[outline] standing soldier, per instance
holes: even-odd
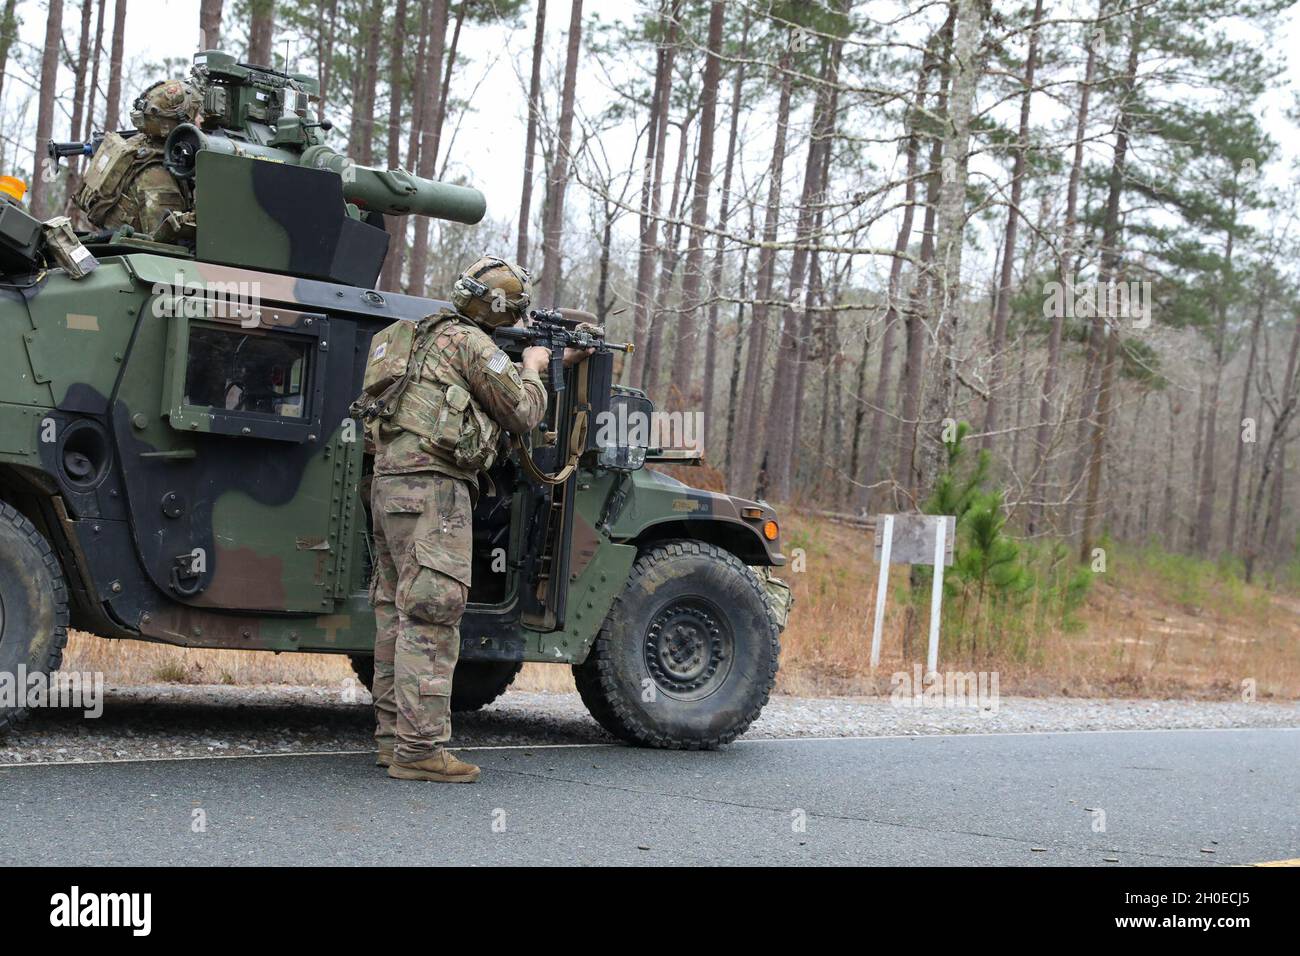
[[[198,88],[184,80],[172,79],[154,83],[134,102],[131,117],[137,131],[128,137],[109,131],[91,159],[75,201],[93,225],[113,230],[124,225],[149,236],[172,238],[162,227],[170,219],[169,228],[173,234],[179,217],[190,209],[191,202],[163,163],[163,146],[167,136],[178,124],[198,121],[203,98]]]
[[[458,626],[466,605],[471,572],[472,510],[478,491],[478,476],[493,464],[503,430],[525,435],[538,425],[545,413],[546,395],[540,375],[550,359],[546,348],[526,348],[517,368],[484,331],[520,320],[527,313],[531,285],[526,271],[497,257],[481,257],[460,276],[451,292],[454,308],[427,317],[416,326],[397,324],[376,335],[366,373],[369,397],[376,398],[373,380],[392,381],[367,429],[375,454],[371,501],[376,567],[370,596],[376,615],[374,694],[380,764],[393,778],[473,783],[481,771],[443,749],[451,733],[450,698],[460,642]],[[581,358],[581,353],[566,355],[566,363]]]

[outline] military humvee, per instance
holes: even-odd
[[[448,303],[372,289],[389,242],[380,214],[418,213],[467,222],[483,215],[481,194],[404,174],[351,166],[318,142],[324,130],[307,108],[314,81],[243,64],[214,50],[196,57],[195,76],[206,85],[204,128],[179,127],[168,141],[169,168],[195,189],[195,241],[167,246],[124,229],[81,237],[99,266],[79,279],[17,240],[26,212],[9,203],[0,218],[0,674],[58,669],[69,626],[101,635],[186,646],[348,654],[363,681],[373,673],[367,476],[370,462],[348,406],[359,393],[371,336],[395,320],[416,321]],[[559,486],[535,481],[512,452],[494,465],[475,509],[473,582],[454,682],[453,709],[475,709],[498,697],[526,661],[568,664],[592,716],[625,741],[660,747],[712,747],[732,740],[760,713],[774,681],[789,592],[769,571],[783,562],[776,516],[767,505],[690,487],[650,468],[671,454],[609,429],[574,436],[574,416],[620,421],[654,411],[644,393],[613,384],[615,356],[600,351],[572,369],[530,444],[537,466],[556,472],[573,453],[580,467]],[[23,715],[20,706],[0,710],[0,729]]]

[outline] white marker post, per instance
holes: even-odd
[[[934,565],[935,573],[932,589],[930,627],[926,674],[936,673],[941,611],[943,568],[953,560],[952,548],[955,537],[955,517],[918,514],[876,515],[875,553],[880,566],[878,577],[875,615],[870,655],[870,665],[873,669],[878,666],[881,652],[883,621],[888,589],[889,565],[894,562],[916,566]]]
[[[927,660],[927,675],[937,673],[937,663],[943,579],[945,559],[947,520],[945,516],[939,516],[935,522],[934,574],[931,599],[929,640]]]
[[[883,620],[886,600],[892,544],[894,515],[883,515],[884,521],[882,533],[882,550],[878,580],[875,615],[870,656],[870,665],[873,670],[878,665],[881,648]]]

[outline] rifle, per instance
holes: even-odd
[[[93,156],[102,143],[106,135],[104,131],[96,131],[90,140],[83,142],[57,142],[51,139],[47,143],[47,153],[57,167],[60,157]],[[125,138],[135,135],[138,131],[133,129],[119,131],[119,135]]]
[[[565,382],[563,359],[565,348],[592,349],[598,352],[620,351],[631,354],[635,347],[633,343],[610,343],[605,340],[603,329],[590,323],[574,321],[565,317],[563,311],[539,309],[529,311],[529,323],[526,327],[512,326],[500,327],[494,330],[495,337],[511,342],[522,343],[525,347],[534,346],[547,348],[550,352],[549,385],[555,394],[564,390]]]

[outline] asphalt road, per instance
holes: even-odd
[[[1239,864],[1300,857],[1300,728],[745,741],[712,753],[655,752],[602,744],[462,750],[485,769],[478,785],[453,786],[392,781],[363,754],[210,758],[0,768],[0,864],[470,864],[737,864],[1154,865]]]

